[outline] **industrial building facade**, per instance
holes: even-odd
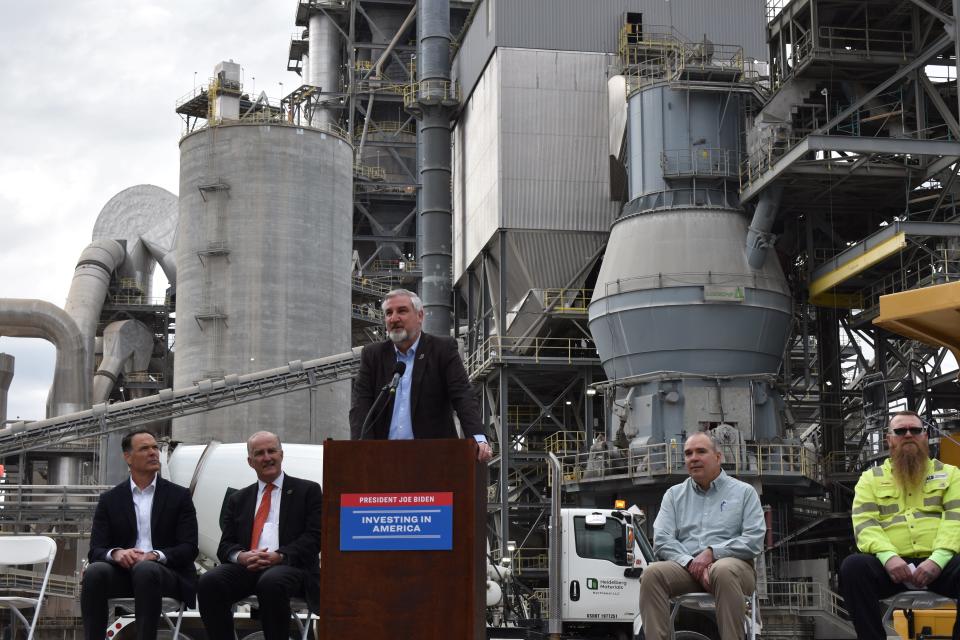
[[[0,429],[0,453],[22,498],[0,521],[9,530],[56,526],[76,543],[73,563],[81,557],[93,489],[69,494],[86,508],[54,511],[46,500],[25,499],[40,473],[103,482],[105,434],[150,421],[185,442],[239,441],[257,425],[282,425],[284,441],[312,444],[345,436],[349,378],[357,361],[349,349],[383,338],[379,301],[398,285],[421,291],[428,308],[428,329],[457,335],[496,456],[490,468],[488,540],[495,560],[507,559],[530,590],[512,598],[545,600],[549,454],[559,456],[566,499],[585,507],[625,499],[642,507],[651,523],[664,488],[683,478],[682,440],[693,432],[710,429],[723,441],[726,470],[755,485],[768,512],[768,545],[758,569],[770,632],[797,637],[849,637],[833,576],[853,545],[849,522],[852,486],[861,471],[885,457],[882,433],[889,411],[909,407],[946,434],[957,429],[957,325],[960,231],[955,203],[960,155],[954,5],[945,0],[730,0],[484,0],[478,1],[300,0],[287,67],[302,83],[278,103],[246,93],[226,62],[208,85],[177,105],[184,121],[178,239],[149,244],[146,261],[174,268],[172,298],[153,300],[136,273],[107,270],[94,294],[97,316],[76,334],[91,345],[74,360],[97,360],[101,385],[75,393],[93,412]],[[105,369],[107,327],[122,316],[146,326],[147,346]],[[43,334],[21,319],[43,313],[70,328],[81,312],[18,308],[1,301],[0,328],[8,335]],[[108,410],[108,376],[151,398]],[[125,209],[162,208],[169,195],[149,193]],[[76,589],[75,566],[59,565],[65,593]],[[115,225],[96,238],[115,241]]]

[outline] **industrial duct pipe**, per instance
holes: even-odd
[[[756,270],[762,269],[765,261],[768,249],[774,245],[775,237],[770,232],[776,219],[779,209],[780,200],[782,193],[782,186],[777,185],[767,189],[761,194],[748,230],[746,241],[747,260],[750,267]]]
[[[125,256],[124,247],[116,241],[102,239],[91,242],[82,252],[78,262],[64,308],[65,312],[74,320],[84,340],[85,361],[83,370],[88,375],[93,375],[96,331],[103,305],[107,295],[112,274],[123,263]]]
[[[9,388],[13,377],[14,371],[15,358],[10,354],[0,353],[0,427],[5,424],[7,417],[7,404]]]
[[[103,358],[94,378],[93,391],[93,404],[106,402],[121,372],[127,363],[132,361],[132,366],[127,371],[143,371],[148,368],[153,349],[154,337],[151,331],[141,322],[134,320],[127,320],[112,323],[106,327],[103,333]]]
[[[84,410],[90,407],[91,370],[86,367],[91,358],[92,341],[88,342],[73,319],[62,309],[44,300],[16,299],[2,299],[0,303],[0,335],[10,337],[41,338],[53,343],[56,348],[56,362],[53,382],[47,402],[47,418]]]
[[[451,141],[450,124],[451,108],[449,101],[452,96],[450,78],[450,17],[449,0],[421,0],[418,5],[420,10],[418,21],[418,100],[421,108],[419,173],[421,188],[419,202],[420,235],[423,241],[419,250],[422,269],[422,283],[421,296],[424,306],[424,331],[437,335],[449,335],[452,327],[452,225],[450,184],[451,176]]]
[[[319,87],[322,92],[333,93],[340,91],[339,82],[340,44],[337,26],[329,16],[321,12],[310,15],[309,24],[309,84]],[[316,110],[311,119],[311,126],[321,126],[333,122],[334,118],[332,109],[324,107]],[[330,98],[324,98],[325,103]]]
[[[113,271],[123,263],[126,250],[115,240],[97,240],[92,242],[83,250],[77,264],[64,309],[74,320],[80,330],[91,342],[89,350],[92,358],[93,350],[92,340],[95,336],[97,325]]]

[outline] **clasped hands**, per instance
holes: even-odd
[[[711,588],[709,574],[709,570],[714,561],[713,550],[708,547],[692,559],[686,566],[688,573],[708,592],[712,592]]]
[[[159,560],[159,554],[154,551],[145,551],[135,548],[128,549],[118,549],[113,551],[111,556],[113,561],[124,569],[129,569],[139,562]]]
[[[266,549],[256,549],[249,551],[244,551],[239,554],[236,559],[237,563],[250,571],[255,572],[264,570],[270,567],[281,563],[283,558],[281,554],[275,551],[269,551]]]
[[[930,559],[923,561],[912,573],[910,567],[900,556],[893,556],[885,563],[884,567],[892,581],[897,584],[908,583],[912,586],[922,590],[939,577],[942,568]]]

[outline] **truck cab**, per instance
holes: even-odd
[[[562,618],[565,628],[580,623],[591,625],[598,623],[622,623],[632,625],[639,612],[640,574],[653,559],[652,547],[640,530],[644,515],[638,510],[570,508],[562,510]]]

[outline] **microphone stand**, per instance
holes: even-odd
[[[359,440],[364,440],[371,426],[381,418],[389,402],[389,398],[392,394],[393,388],[392,380],[382,387],[378,395],[367,414],[362,425]]]

